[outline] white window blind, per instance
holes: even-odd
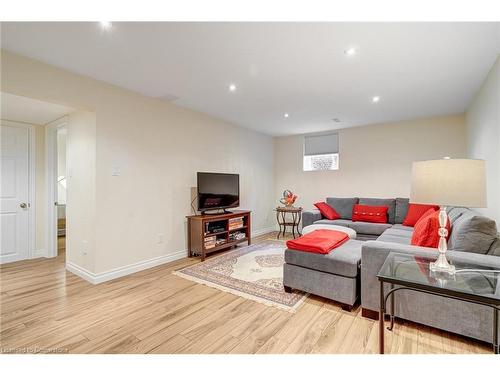
[[[338,133],[330,133],[319,135],[305,136],[304,141],[303,170],[306,171],[335,170],[339,169],[339,141]]]
[[[316,155],[337,154],[339,149],[339,144],[338,133],[328,133],[330,134],[317,135],[305,136],[304,145],[304,155],[307,156]]]

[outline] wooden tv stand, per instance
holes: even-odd
[[[231,212],[218,214],[190,215],[186,217],[188,221],[188,256],[201,255],[201,261],[204,261],[207,254],[217,251],[234,247],[240,243],[247,242],[249,246],[251,243],[251,211],[239,210],[235,210]],[[241,228],[233,229],[229,227],[230,219],[242,218],[243,224]],[[237,232],[244,233],[244,237],[237,239],[230,238]],[[216,240],[225,241],[213,247],[213,240],[214,235]],[[213,232],[212,229],[218,227],[219,231]],[[207,245],[210,241],[212,243]]]

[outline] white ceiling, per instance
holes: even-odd
[[[61,117],[72,112],[74,109],[70,107],[60,105],[37,100],[21,96],[13,95],[8,93],[0,92],[1,112],[1,119],[35,124],[44,125]]]
[[[2,23],[2,48],[153,97],[161,97],[176,104],[201,111],[249,128],[274,135],[292,134],[464,112],[500,52],[500,23],[165,23],[113,23],[109,31],[103,31],[98,23],[51,23]],[[358,54],[348,58],[343,51],[350,46],[357,46]],[[375,94],[382,98],[376,105],[370,101]],[[228,89],[230,83],[237,84],[237,90],[231,93]]]

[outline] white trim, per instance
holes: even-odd
[[[30,125],[29,129],[29,195],[28,200],[30,205],[29,210],[29,257],[34,259],[36,251],[36,182],[36,130],[34,125]]]
[[[45,153],[46,159],[45,163],[46,193],[46,257],[57,257],[57,211],[55,207],[57,187],[57,130],[66,126],[67,126],[68,120],[67,116],[62,117],[45,125]]]
[[[36,244],[36,130],[34,124],[9,120],[1,119],[1,124],[5,124],[7,126],[19,127],[28,129],[28,192],[27,203],[29,204],[28,217],[28,259],[33,258],[35,253],[37,252],[35,248]]]
[[[46,253],[45,249],[34,249],[31,255],[31,259],[39,258],[43,257],[47,257],[47,253]]]
[[[161,256],[129,265],[120,267],[107,271],[96,274],[72,262],[68,261],[66,263],[66,270],[76,275],[93,284],[98,284],[135,273],[147,269],[187,257],[187,249],[170,254]],[[261,235],[272,232],[276,230],[274,227],[267,227],[253,231],[252,232],[252,237]]]
[[[66,270],[93,284],[96,284],[95,280],[97,276],[93,273],[81,267],[76,264],[69,261],[66,261]]]
[[[70,272],[93,284],[98,284],[128,275],[137,272],[187,257],[187,249],[170,254],[161,256],[147,260],[138,262],[130,265],[117,268],[97,274],[87,270],[69,261],[66,262],[66,269]]]

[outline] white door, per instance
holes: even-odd
[[[0,215],[1,238],[0,245],[0,263],[6,263],[29,258],[29,188],[29,128],[24,126],[15,126],[2,123],[0,136],[1,140],[0,189],[1,208]]]

